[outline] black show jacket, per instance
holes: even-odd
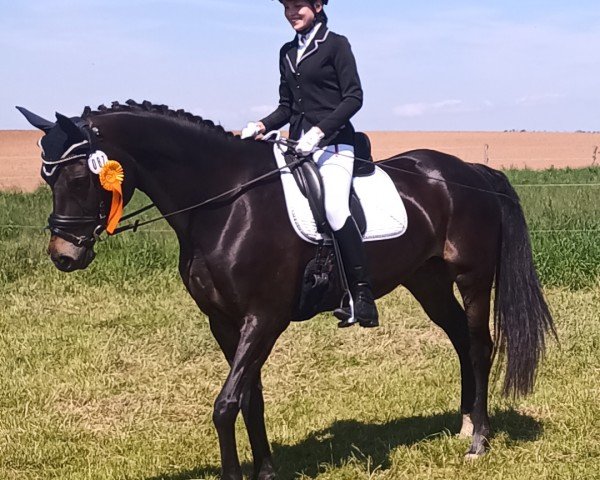
[[[299,63],[296,62],[298,45],[297,37],[291,42],[285,44],[280,51],[280,69],[281,77],[279,91],[280,97],[278,109],[262,120],[267,132],[281,127],[290,122],[290,138],[298,139],[313,126],[319,127],[326,136],[320,145],[345,144],[354,145],[354,129],[349,119],[362,107],[363,94],[354,56],[349,43],[345,37],[331,32],[325,25],[321,25],[314,38],[307,47]]]

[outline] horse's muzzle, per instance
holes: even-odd
[[[92,248],[83,246],[77,246],[72,243],[57,236],[53,235],[50,240],[47,252],[55,266],[61,271],[66,272],[70,272],[87,268],[95,257],[95,253]]]

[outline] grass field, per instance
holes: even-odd
[[[402,288],[379,301],[383,327],[370,331],[355,329],[338,331],[332,318],[322,315],[310,322],[292,325],[283,335],[266,366],[264,377],[268,429],[281,479],[530,479],[600,479],[600,322],[600,187],[518,187],[532,232],[535,256],[561,339],[560,346],[552,341],[533,396],[514,402],[500,399],[500,381],[494,384],[491,394],[492,425],[496,432],[489,455],[473,464],[462,459],[469,442],[455,436],[459,428],[459,380],[457,359],[443,333],[436,329]],[[173,234],[151,231],[112,239],[97,246],[98,257],[88,270],[68,275],[58,272],[44,254],[48,235],[39,228],[24,229],[5,225],[43,225],[51,205],[49,192],[43,189],[33,194],[0,194],[0,402],[0,479],[103,479],[217,479],[219,466],[216,434],[211,423],[212,403],[228,370],[204,319],[185,291],[176,273],[176,246]],[[507,172],[515,185],[600,183],[600,169]],[[241,422],[238,437],[244,461],[251,459]]]

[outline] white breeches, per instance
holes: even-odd
[[[343,145],[329,146],[313,154],[313,158],[319,169],[323,181],[324,191],[324,200],[327,219],[329,224],[333,231],[337,231],[341,229],[350,215],[349,201],[354,161],[354,147],[349,145]]]

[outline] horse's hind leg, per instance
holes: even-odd
[[[457,275],[456,282],[463,299],[467,319],[470,342],[469,354],[475,375],[475,397],[471,414],[471,419],[473,423],[473,439],[472,444],[467,454],[467,458],[475,458],[482,455],[486,452],[491,431],[488,413],[488,392],[489,376],[491,367],[493,346],[489,328],[490,302],[493,273],[485,274],[478,272],[469,272]]]
[[[446,265],[441,258],[433,258],[413,274],[408,282],[404,283],[424,309],[431,320],[443,329],[448,336],[458,355],[461,369],[461,407],[462,419],[461,436],[469,436],[474,432],[470,417],[475,399],[475,379],[473,367],[469,353],[470,347],[469,331],[465,312],[455,297],[453,290],[453,281]]]

